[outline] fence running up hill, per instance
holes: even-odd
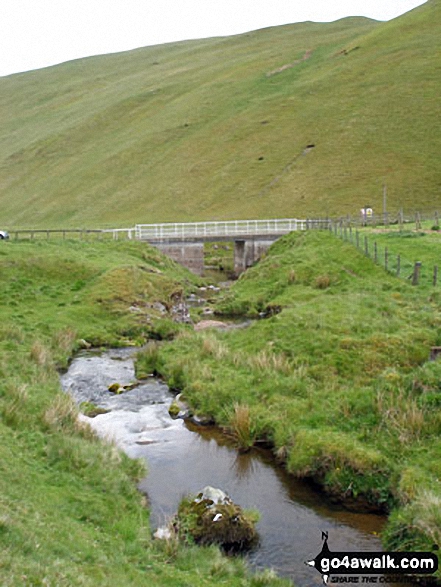
[[[337,236],[354,245],[375,263],[381,265],[390,273],[396,276],[407,280],[414,285],[431,285],[435,287],[438,282],[438,264],[432,267],[424,266],[421,261],[411,262],[399,254],[390,251],[388,247],[380,247],[374,237],[370,237],[343,221],[330,223],[329,230]]]

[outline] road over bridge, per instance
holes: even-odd
[[[236,275],[242,273],[247,267],[251,266],[272,243],[280,237],[293,231],[323,228],[327,228],[327,222],[322,220],[276,219],[268,220],[249,220],[151,224],[139,224],[134,227],[134,239],[148,242],[158,248],[178,262],[186,266],[196,273],[201,274],[204,267],[203,242],[234,241],[234,266]]]

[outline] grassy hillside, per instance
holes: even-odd
[[[0,272],[2,276],[0,350],[0,584],[4,587],[75,587],[156,585],[161,587],[226,585],[236,587],[285,584],[289,582],[249,577],[240,561],[225,561],[216,549],[182,548],[172,542],[163,547],[152,542],[147,509],[136,489],[136,480],[145,473],[140,463],[129,459],[112,445],[104,445],[77,421],[77,409],[67,395],[61,392],[57,368],[64,365],[72,352],[84,343],[125,345],[130,341],[141,341],[151,330],[158,318],[150,303],[159,300],[170,306],[172,294],[191,284],[193,277],[153,250],[132,244],[61,242],[57,243],[3,243],[0,249]],[[135,313],[128,310],[135,303],[139,310]]]
[[[438,113],[441,78],[439,74],[441,3],[437,0],[432,1],[391,22],[378,23],[361,18],[350,18],[328,24],[305,23],[272,28],[238,36],[172,44],[75,61],[48,69],[0,78],[0,191],[1,223],[7,227],[131,225],[136,222],[352,213],[367,203],[380,208],[383,181],[388,185],[389,207],[429,207],[440,203],[441,124]]]
[[[393,511],[384,536],[387,547],[403,550],[429,550],[441,541],[439,505],[441,495],[440,440],[441,425],[440,394],[441,362],[428,362],[431,346],[440,344],[439,290],[416,288],[384,271],[351,245],[327,233],[311,232],[288,235],[273,245],[265,259],[244,274],[218,303],[217,310],[229,314],[257,316],[264,311],[270,317],[256,321],[247,328],[228,331],[183,332],[172,342],[148,350],[139,367],[143,369],[155,368],[185,394],[198,413],[212,415],[219,423],[231,429],[244,447],[263,441],[272,443],[276,454],[294,475],[314,479],[346,503],[359,502]]]

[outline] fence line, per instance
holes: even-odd
[[[378,213],[372,212],[372,214],[346,215],[331,219],[330,222],[354,227],[358,226],[363,227],[386,227],[389,229],[395,225],[399,230],[403,230],[405,224],[415,224],[415,230],[422,230],[422,223],[431,223],[430,229],[436,230],[441,229],[440,222],[440,215],[438,210],[421,212],[417,210],[413,211],[403,211],[403,208],[393,211]]]
[[[96,241],[105,238],[113,238],[113,240],[118,240],[121,236],[130,240],[134,238],[135,228],[126,228],[124,229],[28,229],[10,230],[10,236],[16,240],[23,238],[32,240],[44,237],[48,240],[53,236],[65,239],[73,236],[78,238],[81,240],[87,240],[94,237]]]
[[[382,249],[374,239],[365,235],[362,241],[360,231],[340,220],[338,222],[330,221],[328,228],[331,233],[345,241],[351,243],[367,257],[373,260],[374,263],[384,267],[387,272],[399,278],[406,279],[415,286],[425,283],[430,283],[435,287],[438,282],[438,265],[434,266],[432,271],[424,275],[425,279],[423,281],[423,265],[421,261],[411,262],[405,259],[399,254],[391,253],[387,245]]]

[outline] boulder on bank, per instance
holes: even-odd
[[[179,418],[186,419],[190,416],[190,410],[187,404],[182,400],[182,394],[178,394],[174,399],[170,406],[168,411],[171,418],[175,419]]]
[[[175,525],[181,538],[192,538],[195,543],[204,545],[215,544],[230,552],[239,552],[250,549],[258,543],[258,535],[255,525],[256,520],[254,516],[244,511],[240,506],[236,504],[222,490],[207,486],[196,498],[185,498],[181,501],[175,521]]]
[[[168,412],[172,419],[182,419],[190,422],[198,426],[209,426],[214,425],[215,422],[211,416],[197,415],[193,414],[192,410],[183,398],[182,392],[174,398],[174,399],[169,407]]]

